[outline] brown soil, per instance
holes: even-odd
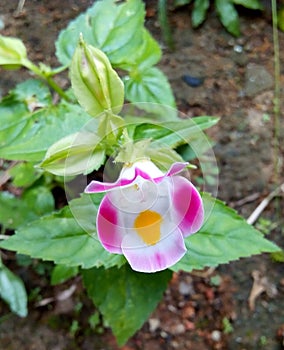
[[[218,197],[224,200],[247,217],[271,190],[284,181],[275,175],[273,157],[274,116],[273,111],[273,43],[271,23],[261,16],[244,15],[241,20],[242,36],[236,39],[225,32],[213,13],[199,30],[191,30],[189,14],[184,11],[177,11],[170,14],[175,40],[175,52],[165,49],[160,68],[168,75],[174,91],[179,109],[191,116],[212,115],[221,117],[219,124],[208,132],[215,143],[214,149],[220,172]],[[273,262],[270,256],[262,255],[221,266],[215,270],[207,270],[190,274],[183,273],[175,274],[163,299],[157,309],[143,327],[122,349],[126,350],[187,349],[194,350],[221,349],[244,350],[259,349],[274,350],[283,348],[284,328],[284,293],[283,264]],[[100,325],[95,331],[88,328],[87,318],[94,311],[83,293],[80,280],[75,280],[56,288],[49,287],[47,278],[22,268],[18,272],[23,278],[32,297],[29,306],[29,317],[22,319],[8,314],[8,309],[1,303],[0,310],[3,316],[0,320],[0,349],[11,350],[71,350],[76,349],[89,350],[118,349],[114,338],[109,330]],[[4,25],[1,34],[20,37],[25,43],[33,60],[46,62],[53,65],[57,64],[54,55],[54,42],[60,29],[64,28],[69,20],[75,17],[92,2],[85,0],[42,1],[28,0],[21,14],[14,16],[17,2],[1,0],[0,18]],[[284,247],[283,224],[283,197],[278,201],[272,201],[261,216],[269,221],[270,238]],[[22,69],[20,73],[1,71],[0,95],[28,76]],[[55,296],[72,285],[76,284],[76,292],[68,299],[43,305],[38,301]],[[149,5],[147,25],[161,43],[161,38],[155,15],[155,7]],[[253,276],[263,292],[252,300],[256,303],[253,311],[248,308],[248,300],[253,284]],[[190,87],[181,79],[185,75],[205,78],[200,87]],[[281,161],[284,150],[284,128],[280,132],[281,153],[277,155]],[[284,35],[280,32],[280,48],[284,47]],[[283,69],[279,82],[284,86]],[[281,49],[280,56],[283,63],[284,51]]]

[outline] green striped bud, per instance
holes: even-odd
[[[82,107],[92,116],[97,116],[103,112],[108,111],[116,114],[120,112],[124,101],[124,87],[122,82],[117,73],[113,69],[107,56],[100,50],[92,46],[85,43],[81,36],[79,44],[75,51],[71,64],[70,73],[72,87],[75,95]]]

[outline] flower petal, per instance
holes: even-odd
[[[131,179],[135,179],[139,174],[142,178],[147,179],[151,179],[163,176],[163,172],[152,162],[148,160],[144,159],[145,160],[138,161],[134,163],[130,166],[124,166],[121,172],[121,176],[122,178]]]
[[[188,162],[180,163],[182,162],[176,162],[178,163],[174,163],[167,172],[162,176],[154,178],[153,181],[156,183],[158,183],[164,180],[165,178],[170,177],[179,173],[188,165]]]
[[[112,183],[103,182],[97,181],[93,181],[85,188],[85,193],[90,193],[107,192],[119,188],[128,186],[134,183],[137,178],[138,177],[155,182],[156,183],[161,182],[165,177],[169,177],[178,173],[182,171],[186,167],[188,163],[174,163],[165,175],[157,168],[155,164],[148,160],[144,160],[135,163],[129,167],[125,166],[122,170],[120,175],[116,182]]]
[[[99,181],[91,181],[89,185],[86,188],[84,192],[87,193],[94,193],[105,192],[118,188],[126,186],[131,185],[135,178],[133,179],[127,179],[119,178],[116,182],[112,183],[103,182],[103,183]]]
[[[165,175],[166,176],[172,176],[177,174],[181,172],[188,164],[188,162],[177,162],[173,164],[170,168]]]
[[[173,206],[176,212],[178,222],[178,226],[181,230],[184,237],[185,237],[199,230],[202,225],[204,217],[204,212],[203,207],[202,200],[200,195],[196,189],[190,181],[180,176],[172,177],[173,189],[172,187],[173,202]]]
[[[103,199],[101,203],[98,211],[97,220],[97,226],[98,236],[102,244],[105,249],[112,253],[117,253],[122,254],[121,245],[122,240],[124,235],[124,231],[120,229],[119,222],[118,213],[116,209],[113,205],[108,195],[106,195]]]
[[[134,183],[137,177],[143,178],[145,180],[151,180],[155,177],[160,177],[164,174],[155,166],[155,164],[147,160],[136,162],[130,166],[124,166],[117,181],[113,183],[102,182],[98,181],[93,181],[85,188],[85,193],[90,193],[107,192],[119,188],[128,186]]]
[[[181,259],[185,253],[186,249],[181,231],[177,227],[176,229],[166,236],[165,236],[157,243],[153,245],[148,245],[141,240],[136,234],[128,234],[123,238],[122,245],[122,251],[131,266],[133,270],[141,272],[148,272],[146,273],[161,271],[173,265]]]

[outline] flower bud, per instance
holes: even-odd
[[[88,132],[79,132],[67,136],[54,143],[47,151],[44,159],[36,166],[46,170],[56,175],[63,176],[72,176],[84,173],[87,174],[93,170],[97,170],[105,160],[105,151],[100,146],[100,140],[95,134]]]
[[[100,50],[92,46],[85,43],[81,37],[78,47],[76,49],[72,60],[70,73],[72,86],[74,93],[82,107],[90,114],[93,116],[97,116],[104,111],[110,111],[116,114],[121,110],[124,99],[124,87],[122,82],[117,73],[113,69],[106,55]]]
[[[27,56],[26,49],[22,41],[16,38],[5,37],[5,36],[0,35],[0,65],[5,67],[6,68],[15,69],[22,65],[25,60],[26,60]]]

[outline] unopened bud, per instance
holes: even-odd
[[[27,57],[26,49],[22,41],[16,38],[5,37],[5,36],[0,35],[0,66],[4,66],[6,68],[14,69],[18,68],[23,64]]]
[[[97,116],[104,111],[110,111],[116,114],[121,110],[124,99],[124,87],[122,82],[117,73],[113,69],[107,56],[100,50],[92,46],[85,43],[81,37],[78,47],[76,49],[72,60],[70,73],[72,86],[74,93],[82,107],[90,114],[93,116]]]

